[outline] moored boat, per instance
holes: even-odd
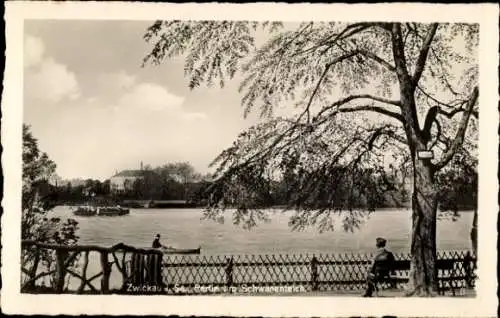
[[[97,215],[100,216],[119,216],[126,215],[130,213],[130,211],[128,208],[124,208],[117,206],[115,207],[102,207],[98,208],[98,212]]]
[[[73,211],[74,215],[79,216],[121,216],[126,215],[130,213],[130,210],[127,208],[123,208],[118,206],[114,207],[103,207],[85,206],[81,206],[79,207],[78,207]]]
[[[87,206],[82,206],[78,207],[73,211],[74,215],[79,216],[96,216],[97,214],[97,209],[93,207]]]

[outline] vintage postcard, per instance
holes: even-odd
[[[483,4],[448,5],[412,4],[319,5],[309,4],[174,4],[79,2],[52,3],[15,1],[6,4],[6,62],[2,109],[2,165],[5,177],[2,225],[2,274],[1,309],[7,313],[42,314],[129,314],[327,317],[365,316],[474,317],[496,316],[496,262],[498,83],[498,6]]]

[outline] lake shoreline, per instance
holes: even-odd
[[[206,206],[182,206],[152,207],[147,208],[143,207],[130,207],[126,205],[120,206],[129,208],[135,210],[184,210],[182,211],[191,210],[197,210],[197,212],[200,210],[205,210]],[[373,211],[370,211],[370,213],[385,212],[394,212],[411,211],[411,207],[384,207],[378,208]],[[278,210],[286,212],[294,211],[293,209],[283,210],[287,207],[283,206],[270,206],[272,207],[255,208],[261,210]],[[83,205],[78,205],[58,205],[55,207],[67,208],[71,209],[76,208]],[[459,214],[464,212],[468,213],[472,213],[475,211],[471,209],[465,209],[458,211]],[[438,210],[438,213],[453,213],[450,211],[442,211]],[[230,211],[236,209],[233,207],[229,207],[225,210]],[[361,211],[362,209],[357,210]]]

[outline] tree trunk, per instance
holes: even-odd
[[[422,160],[417,158],[417,152],[415,152],[413,163],[414,172],[413,179],[412,213],[411,263],[408,290],[408,296],[434,296],[437,292],[436,243],[436,224],[437,202],[437,195],[434,183],[434,172],[428,160]]]
[[[477,258],[477,244],[478,246],[477,237],[477,221],[478,216],[477,211],[477,206],[474,210],[473,222],[470,234],[472,246],[473,251]]]

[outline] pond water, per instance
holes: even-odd
[[[229,213],[225,223],[221,224],[208,220],[202,220],[202,209],[132,209],[129,215],[117,217],[82,217],[74,216],[70,208],[61,206],[54,209],[50,215],[75,218],[79,223],[80,244],[96,244],[104,246],[110,246],[120,242],[138,247],[149,247],[156,233],[162,234],[162,243],[180,248],[194,248],[200,246],[203,255],[232,254],[301,253],[342,253],[347,252],[362,253],[373,252],[375,238],[381,236],[387,238],[389,249],[397,253],[409,253],[411,222],[411,209],[395,209],[379,210],[369,215],[359,229],[352,232],[343,231],[339,217],[335,231],[320,234],[316,228],[309,228],[300,232],[291,231],[287,224],[291,213],[270,212],[270,223],[263,223],[250,230],[246,230],[232,224]],[[437,230],[437,250],[462,250],[471,248],[469,232],[471,227],[473,214],[471,211],[463,211],[455,221],[447,218],[438,221]]]

